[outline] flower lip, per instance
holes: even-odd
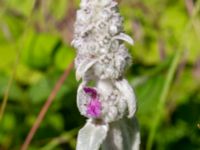
[[[85,93],[90,95],[93,99],[97,98],[97,93],[96,89],[89,87],[84,87],[83,89]]]

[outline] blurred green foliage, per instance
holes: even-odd
[[[159,150],[173,150],[177,149],[186,150],[196,150],[200,149],[200,130],[197,126],[200,122],[200,0],[161,0],[122,0],[120,4],[120,10],[125,19],[124,20],[125,31],[135,39],[135,43],[134,47],[128,46],[133,57],[133,63],[126,75],[135,90],[138,102],[138,107],[137,116],[140,123],[142,137],[141,150],[146,149],[148,139],[154,125],[154,119],[159,113],[160,117],[156,129],[155,136],[152,145],[152,149]],[[75,56],[75,50],[69,45],[72,38],[75,12],[78,7],[79,0],[48,0],[44,1],[40,0],[0,0],[0,104],[2,104],[3,97],[10,78],[15,69],[14,80],[10,89],[8,102],[6,108],[2,121],[0,123],[0,150],[19,149],[44,103],[51,92],[56,82],[65,69],[73,60]],[[75,148],[77,131],[85,123],[85,118],[80,115],[76,107],[76,92],[78,84],[74,76],[74,71],[73,69],[60,90],[35,136],[30,146],[29,150],[60,150],[65,149],[69,150]],[[167,75],[177,51],[181,51],[181,57],[172,78],[172,83],[167,91],[167,95],[164,99],[164,105],[158,106],[161,100],[161,95],[166,83]]]

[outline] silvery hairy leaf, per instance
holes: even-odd
[[[86,115],[85,110],[84,106],[83,108],[84,104],[88,103],[87,102],[87,99],[85,98],[81,95],[81,91],[86,84],[87,83],[83,81],[79,86],[77,93],[77,106],[81,114],[85,116]]]
[[[78,136],[77,145],[76,150],[98,150],[105,139],[107,135],[108,129],[108,124],[100,123],[95,123],[92,119],[88,120],[85,126],[79,131]]]
[[[110,124],[110,128],[107,135],[106,139],[103,144],[102,146],[102,150],[139,150],[140,142],[140,138],[139,127],[137,121],[135,117],[129,119],[124,118],[124,119],[119,120]]]
[[[84,74],[97,62],[97,59],[87,59],[83,60],[77,67],[76,72],[76,79],[79,80],[82,78],[83,78]]]
[[[123,33],[120,33],[120,34],[112,38],[115,39],[122,40],[127,42],[132,45],[134,44],[134,42],[132,38],[128,35]]]
[[[129,118],[133,117],[134,114],[136,110],[136,102],[134,92],[132,88],[127,81],[128,80],[123,79],[121,80],[119,80],[115,82],[116,87],[119,89],[124,96],[125,99],[128,105],[129,114],[128,115]]]

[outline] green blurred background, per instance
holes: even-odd
[[[125,31],[135,39],[135,46],[128,46],[133,58],[133,63],[125,75],[134,88],[137,97],[138,107],[137,116],[140,124],[140,128],[142,137],[141,142],[141,150],[149,149],[158,150],[200,150],[200,117],[200,0],[120,0],[120,11],[124,18],[124,23]],[[20,148],[44,103],[47,99],[59,78],[75,57],[75,49],[70,46],[70,42],[73,36],[73,25],[75,17],[75,12],[79,4],[79,0],[0,0],[0,105],[2,105],[4,95],[9,85],[9,79],[14,79],[9,89],[8,100],[3,118],[0,122],[0,150],[16,150]],[[84,124],[86,119],[80,115],[76,107],[76,92],[78,84],[74,76],[74,70],[71,70],[70,74],[57,94],[29,147],[30,150],[71,150],[75,149],[77,132]]]

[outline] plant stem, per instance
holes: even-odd
[[[20,43],[24,43],[19,40],[20,42],[19,41],[16,45],[16,55],[15,59],[12,73],[8,83],[7,87],[5,91],[4,96],[2,102],[3,100],[0,110],[0,123],[2,119],[5,111],[9,96],[9,94],[14,78],[15,75],[17,70],[17,67],[19,63],[20,55],[23,44]],[[31,21],[32,16],[34,11],[35,1],[33,1],[31,14],[26,23],[26,27],[22,34],[22,39],[25,37],[26,33]],[[7,4],[4,9],[0,14],[0,18],[1,20],[1,16],[5,14],[7,9]]]
[[[69,74],[74,65],[73,66],[73,61],[67,68],[63,74],[57,82],[54,88],[49,96],[47,100],[43,106],[34,124],[29,132],[27,137],[26,137],[25,141],[22,146],[21,149],[22,150],[27,150],[28,147],[32,139],[35,134],[41,123],[44,118],[45,115],[53,101],[57,93],[61,87],[65,80]]]
[[[183,35],[181,40],[179,49],[177,50],[173,59],[167,75],[165,83],[163,88],[161,94],[159,102],[157,106],[157,114],[154,119],[153,122],[152,127],[150,131],[149,137],[148,138],[146,150],[151,150],[153,145],[153,142],[155,137],[156,129],[158,128],[160,121],[162,114],[163,116],[163,111],[165,103],[167,99],[167,95],[171,84],[172,84],[173,78],[175,74],[175,72],[178,66],[180,58],[182,54],[182,49],[184,48],[185,42],[187,39],[187,34],[189,29],[191,29],[191,27],[200,9],[200,1],[197,1],[197,2],[191,14],[191,18],[189,23],[186,25],[185,32],[183,32]]]
[[[0,123],[4,115],[5,110],[9,95],[9,92],[13,82],[14,78],[17,68],[17,67],[19,60],[19,55],[17,54],[15,63],[13,69],[13,71],[10,78],[6,89],[5,92],[3,99],[3,100],[0,111]]]
[[[147,147],[146,149],[149,150],[153,149],[152,148],[153,143],[156,131],[157,127],[158,128],[161,117],[163,113],[163,108],[164,110],[165,103],[167,99],[167,95],[171,84],[172,84],[173,78],[174,76],[179,63],[179,62],[182,52],[181,50],[177,50],[173,59],[171,65],[167,74],[163,89],[162,90],[160,97],[159,102],[157,106],[157,114],[154,119],[152,125],[152,129],[151,127],[149,138],[148,136]]]
[[[41,148],[40,150],[51,150],[56,149],[56,147],[63,143],[67,143],[66,142],[70,144],[70,146],[75,146],[71,144],[73,144],[73,141],[75,141],[74,137],[77,133],[79,129],[80,128],[76,128],[72,130],[64,133],[60,136],[51,140],[48,144]]]

